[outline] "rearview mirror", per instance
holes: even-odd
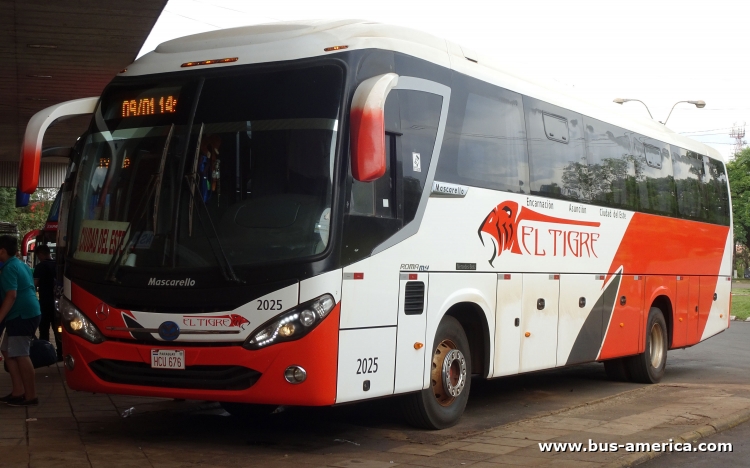
[[[351,168],[353,177],[357,180],[363,182],[373,181],[384,175],[386,170],[385,128],[384,111],[386,99],[389,91],[398,84],[398,75],[394,73],[389,73],[367,79],[361,83],[355,92],[352,102],[350,117],[350,136]]]
[[[42,144],[44,135],[48,127],[55,121],[63,117],[93,113],[99,98],[95,97],[90,97],[63,102],[39,111],[30,119],[25,132],[21,154],[18,188],[22,193],[31,194],[37,189],[40,169]]]

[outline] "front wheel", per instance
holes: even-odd
[[[666,324],[662,311],[658,308],[652,307],[649,312],[646,330],[646,343],[644,353],[627,358],[627,370],[630,377],[631,381],[642,383],[658,383],[662,378],[665,372],[667,358],[668,342],[668,336]]]
[[[461,417],[467,403],[471,384],[471,358],[468,339],[460,323],[452,316],[445,316],[438,327],[432,349],[430,386],[420,392],[406,396],[402,402],[404,414],[408,422],[415,426],[428,429],[442,429],[455,425]]]

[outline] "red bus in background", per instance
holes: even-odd
[[[21,251],[22,259],[33,268],[37,262],[34,254],[35,246],[45,244],[50,248],[51,257],[54,261],[56,257],[56,243],[62,190],[59,190],[56,195],[47,217],[43,229],[39,230],[38,229],[27,232],[21,239]],[[32,210],[35,208],[32,204]]]

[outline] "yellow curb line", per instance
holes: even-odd
[[[733,415],[712,421],[711,424],[686,432],[671,440],[675,443],[691,443],[703,438],[725,431],[745,422],[750,421],[750,408]],[[666,452],[661,451],[657,452],[635,453],[621,458],[604,466],[603,468],[627,468],[641,464],[665,454]],[[669,443],[669,440],[665,440],[660,443]]]

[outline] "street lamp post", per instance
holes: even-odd
[[[653,117],[649,109],[646,104],[642,101],[637,99],[629,99],[617,98],[613,100],[613,102],[621,105],[626,102],[634,101],[639,102],[644,106],[652,119],[653,121]]]
[[[659,122],[665,125],[672,113],[677,104],[682,103],[687,103],[695,105],[698,108],[704,108],[706,105],[705,101],[699,100],[695,101],[679,101],[674,104],[667,117],[664,122]],[[644,105],[644,106],[652,119],[653,121],[653,117],[645,103],[643,101],[636,99],[631,99],[615,98],[613,102],[621,105],[626,102],[635,101],[639,102]]]
[[[675,103],[669,113],[667,119],[662,123],[665,125],[671,115],[672,112],[676,105],[680,103],[687,103],[695,105],[698,108],[704,108],[706,104],[705,101],[699,100],[697,101],[679,101]]]

